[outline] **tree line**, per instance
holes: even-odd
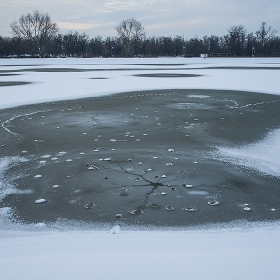
[[[190,39],[186,39],[181,36],[169,37],[164,36],[156,37],[147,37],[144,28],[141,23],[133,18],[124,20],[115,28],[117,36],[104,38],[100,36],[91,39],[89,35],[75,31],[64,34],[59,33],[58,25],[53,22],[48,14],[41,13],[35,10],[32,14],[22,15],[19,19],[12,22],[10,26],[12,37],[4,37],[0,36],[0,57],[153,57],[168,56],[173,57],[178,56],[193,57],[197,57],[203,54],[224,56],[228,55],[241,56],[280,56],[280,37],[276,35],[277,31],[270,26],[265,22],[261,23],[258,30],[254,32],[249,32],[241,25],[229,27],[227,35],[217,36],[213,35],[200,38],[196,37]]]

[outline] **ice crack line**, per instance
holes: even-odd
[[[15,136],[18,136],[18,134],[13,132],[5,126],[7,125],[12,121],[16,119],[17,118],[27,116],[29,116],[39,113],[49,112],[53,110],[46,110],[44,111],[38,111],[30,113],[19,115],[17,115],[3,122],[2,121],[1,127],[9,133]]]
[[[159,179],[155,182],[152,181],[145,178],[144,175],[138,174],[136,174],[132,172],[130,172],[123,168],[120,164],[121,163],[117,163],[119,167],[121,170],[118,172],[126,173],[134,176],[138,176],[137,181],[143,180],[147,183],[149,184],[146,186],[150,185],[156,188],[159,187],[164,186],[168,187],[170,185],[166,184],[159,182],[161,178],[160,176]],[[144,172],[146,173],[149,171]],[[114,170],[117,171],[119,170]]]
[[[272,100],[270,101],[266,101],[253,103],[249,103],[245,105],[241,106],[238,106],[238,103],[237,103],[233,106],[226,105],[230,108],[236,109],[241,108],[246,108],[252,106],[262,105],[274,103],[279,102],[280,100]]]

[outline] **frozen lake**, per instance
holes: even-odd
[[[2,176],[7,186],[2,186],[2,192],[7,194],[2,201],[3,207],[11,207],[19,219],[27,223],[56,222],[61,219],[66,219],[97,223],[105,223],[111,225],[116,222],[133,226],[175,226],[184,227],[215,223],[221,223],[244,219],[248,221],[262,221],[279,219],[279,196],[278,185],[280,175],[277,162],[251,165],[247,164],[260,160],[251,156],[248,147],[263,141],[268,134],[273,136],[277,130],[280,122],[279,107],[279,96],[248,92],[219,90],[174,90],[157,90],[121,93],[108,96],[49,103],[35,104],[2,111],[1,118],[7,119],[2,124],[1,138],[3,147],[4,161],[11,161],[12,165]]]
[[[260,254],[277,256],[273,251],[279,243],[271,243],[279,238],[279,179],[280,175],[279,120],[279,59],[195,59],[171,58],[167,59],[47,59],[1,60],[0,73],[1,108],[0,113],[1,126],[0,189],[0,217],[3,251],[1,257],[6,263],[6,273],[12,263],[13,255],[6,253],[11,249],[10,238],[14,235],[20,244],[26,234],[38,242],[43,239],[46,244],[52,239],[37,235],[36,231],[63,229],[94,228],[124,236],[112,247],[117,250],[109,258],[107,245],[98,247],[111,264],[114,257],[122,258],[120,249],[126,241],[130,244],[134,237],[124,230],[150,228],[159,230],[170,227],[188,231],[193,226],[208,228],[210,234],[207,238],[201,231],[194,231],[191,238],[195,241],[193,250],[200,255],[193,267],[198,269],[198,259],[202,260],[215,251],[215,247],[201,248],[195,236],[201,236],[207,245],[218,237],[213,229],[223,227],[224,247],[231,251],[230,241],[234,235],[230,229],[245,227],[244,232],[239,238],[245,243],[252,235],[246,228],[252,226],[255,230],[253,235]],[[183,240],[187,239],[186,235],[181,235],[176,231],[160,233],[177,249],[171,253],[186,258],[187,251],[180,251],[180,244],[172,238],[177,234]],[[275,265],[264,260],[267,266],[255,268],[254,280],[264,273],[273,277],[277,270]],[[163,242],[154,252],[149,252],[151,258],[167,250]],[[105,243],[112,239],[97,232],[89,232]],[[148,244],[155,238],[156,232],[148,232],[145,238]],[[24,242],[25,249],[31,248],[30,258],[37,252],[28,242]],[[23,251],[15,248],[10,251],[18,255],[20,261],[24,256]],[[83,233],[76,233],[67,242],[67,247]],[[261,237],[264,231],[272,242],[266,244]],[[100,272],[100,279],[110,279],[109,274]],[[242,255],[245,249],[250,253],[252,247],[237,248]],[[183,279],[184,270],[177,269],[179,279]],[[58,259],[74,249],[64,250]],[[37,259],[37,265],[46,257],[42,252],[42,259]],[[148,270],[152,276],[160,270]],[[57,274],[46,274],[51,277],[62,272],[58,267]],[[127,254],[135,252],[130,245]],[[232,251],[229,257],[234,260],[236,256]],[[253,276],[243,270],[245,277]],[[121,279],[130,279],[128,273]],[[89,240],[86,232],[83,240]],[[87,270],[84,276],[88,276],[91,270]],[[142,239],[137,232],[137,240]],[[273,231],[265,230],[272,227]],[[200,273],[203,278],[207,275]]]

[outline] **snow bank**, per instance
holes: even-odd
[[[277,177],[280,177],[280,131],[279,129],[269,133],[266,138],[261,141],[239,147],[233,148],[221,147],[217,147],[218,152],[211,153],[215,158],[221,160],[230,162],[234,164],[245,166],[259,171],[265,174]]]
[[[0,241],[0,270],[5,280],[22,279],[32,280],[37,279],[114,279],[128,280],[159,279],[233,279],[252,279],[256,280],[269,279],[277,279],[280,272],[279,259],[280,255],[279,244],[279,238],[280,230],[279,226],[264,225],[260,227],[204,230],[196,231],[120,231],[117,235],[108,232],[93,231],[52,232],[34,233],[26,232],[9,237],[2,234]]]

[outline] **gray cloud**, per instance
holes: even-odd
[[[49,13],[53,21],[57,22],[60,27],[60,32],[65,33],[71,30],[88,33],[91,37],[99,35],[106,36],[116,36],[115,27],[122,19],[133,17],[140,21],[145,28],[148,36],[169,36],[179,35],[188,38],[195,36],[201,37],[205,35],[222,35],[226,34],[229,27],[235,25],[244,25],[247,30],[253,32],[257,30],[261,22],[265,21],[270,25],[280,32],[280,15],[279,17],[280,4],[280,0],[250,0],[246,1],[242,0],[176,0],[153,0],[149,1],[145,0],[141,1],[135,0],[116,0],[106,1],[96,0],[92,1],[88,0],[36,0],[27,0],[23,1],[19,0],[0,0],[0,8],[1,12],[0,23],[0,35],[5,36],[9,35],[9,26],[12,21],[17,19],[23,14],[36,10]]]

